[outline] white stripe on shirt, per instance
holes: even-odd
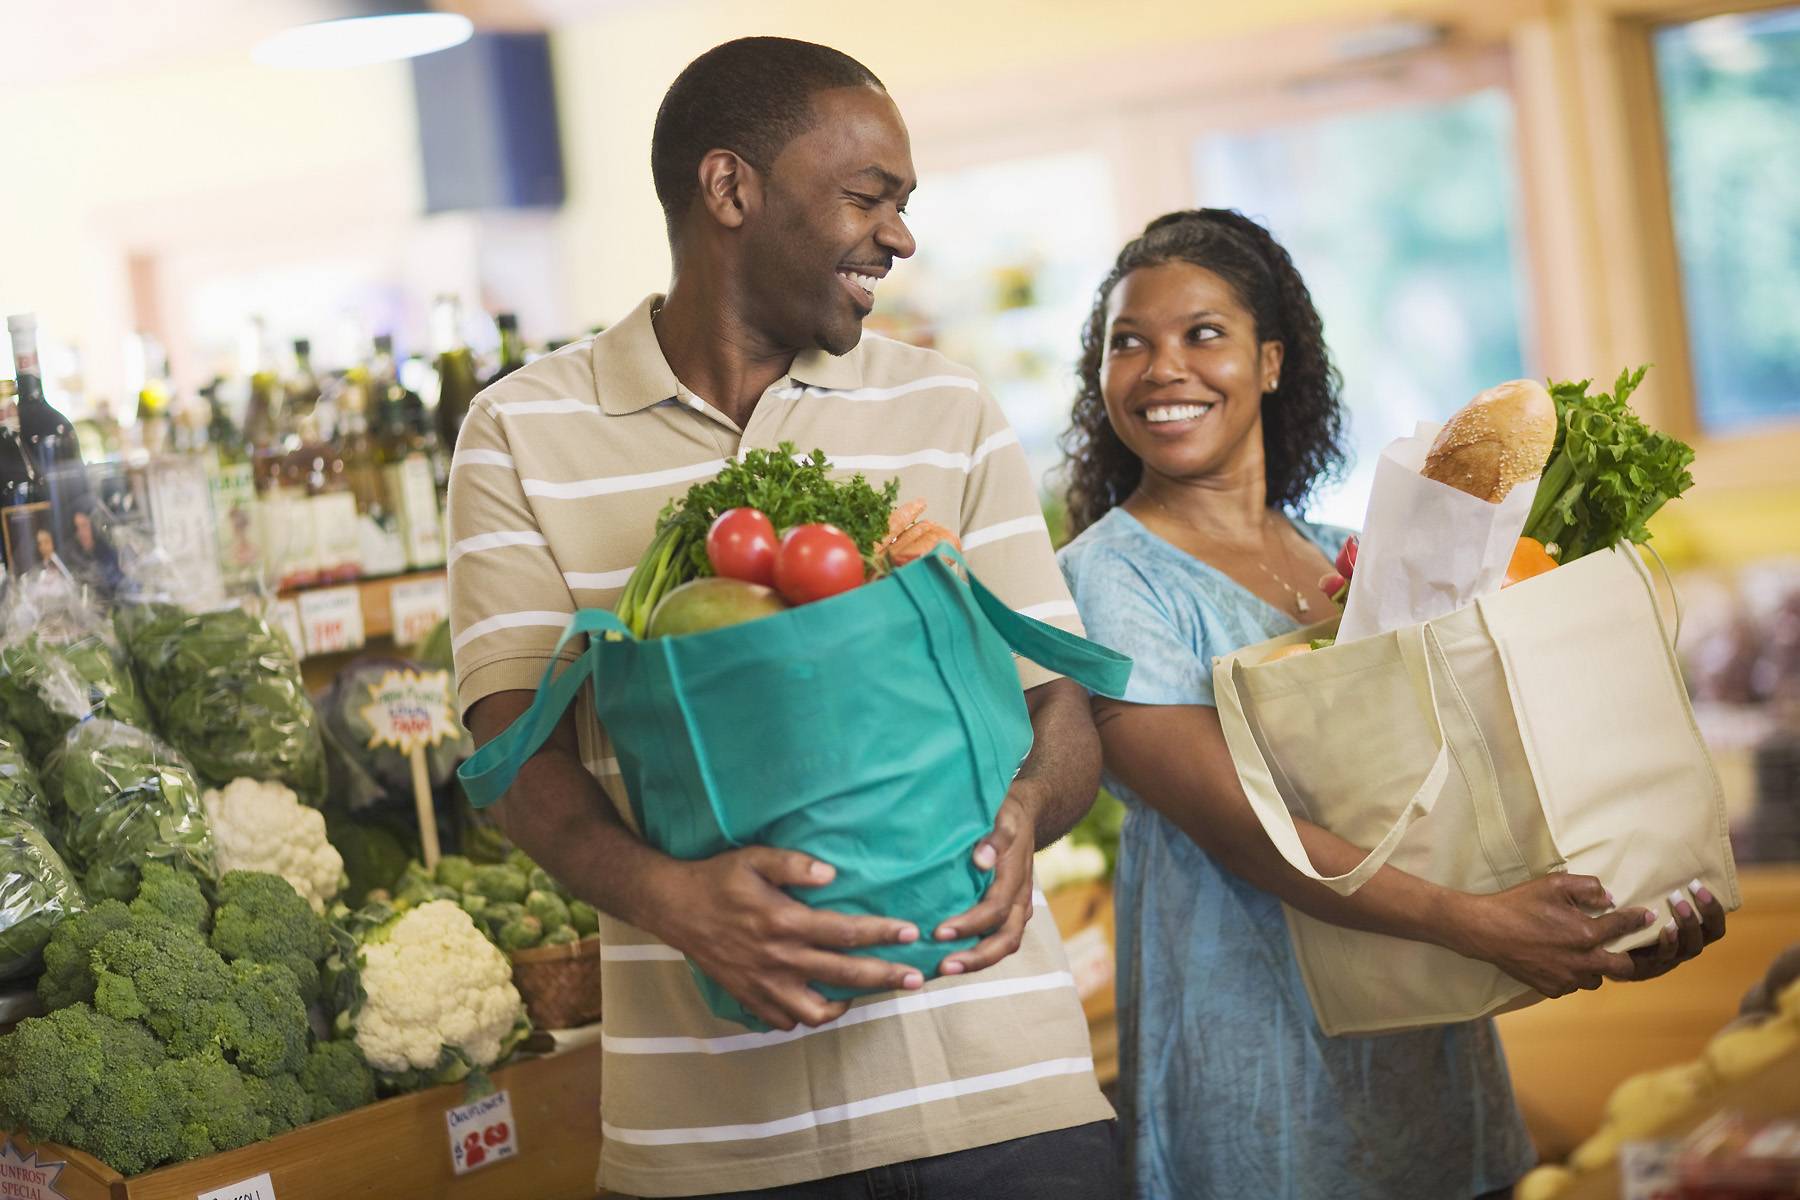
[[[539,610],[497,614],[468,626],[453,642],[453,650],[459,651],[469,643],[485,635],[504,629],[528,627],[552,627],[561,629],[567,626],[572,614],[566,612],[544,611]]]
[[[947,388],[979,391],[979,383],[975,379],[954,375],[935,375],[921,378],[886,388],[833,389],[805,386],[792,386],[774,391],[771,395],[782,400],[809,399],[834,399],[858,402],[877,402],[890,400],[916,392],[938,388]]]
[[[660,1129],[631,1129],[602,1122],[604,1137],[626,1144],[645,1145],[680,1145],[752,1140],[780,1136],[863,1117],[1021,1085],[1048,1078],[1089,1073],[1094,1069],[1091,1056],[1038,1061],[1018,1068],[899,1091],[839,1105],[829,1106],[772,1121],[750,1124]]]
[[[1022,608],[1015,610],[1021,615],[1040,620],[1047,620],[1054,617],[1078,615],[1077,606],[1071,601],[1055,601]]]
[[[574,572],[564,572],[563,576],[570,589],[605,590],[624,586],[629,580],[636,568],[632,567],[613,571],[588,573]]]
[[[713,476],[723,470],[729,460],[719,459],[646,473],[561,482],[524,478],[520,482],[525,495],[551,499],[579,499],[657,487]]]
[[[476,535],[454,543],[448,552],[448,562],[453,563],[466,554],[513,546],[548,546],[547,538],[538,530],[519,530],[515,531],[497,531]]]
[[[545,400],[500,402],[493,403],[491,407],[494,413],[507,416],[546,415],[591,412],[598,415],[604,412],[596,404],[573,398]]]
[[[1040,513],[1000,523],[970,532],[962,538],[963,551],[971,551],[981,546],[1040,530],[1048,530]]]
[[[467,466],[480,465],[496,466],[511,469],[515,466],[514,458],[508,454],[497,451],[471,448],[457,453],[452,457],[452,470]]]
[[[983,1000],[1075,986],[1072,975],[1067,970],[1026,977],[976,982],[925,992],[914,992],[851,1008],[840,1018],[815,1027],[799,1026],[792,1030],[749,1033],[709,1038],[683,1037],[626,1037],[602,1036],[602,1047],[610,1053],[639,1055],[696,1053],[714,1055],[767,1047],[891,1017]]]
[[[661,943],[645,943],[626,945],[602,945],[600,954],[602,962],[686,961],[681,952]]]

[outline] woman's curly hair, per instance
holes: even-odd
[[[1142,462],[1117,435],[1107,416],[1099,379],[1106,345],[1106,309],[1120,280],[1137,269],[1175,262],[1192,263],[1223,278],[1254,318],[1257,340],[1282,342],[1283,356],[1278,388],[1262,398],[1262,417],[1268,505],[1296,512],[1317,486],[1338,476],[1345,462],[1339,373],[1330,361],[1319,316],[1305,284],[1284,248],[1258,223],[1233,210],[1207,208],[1169,213],[1150,222],[1141,235],[1126,245],[1096,293],[1094,305],[1083,332],[1078,389],[1070,425],[1060,442],[1066,458],[1069,535],[1081,532],[1131,495],[1142,479]]]

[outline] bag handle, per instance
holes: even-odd
[[[611,611],[585,608],[573,614],[555,646],[530,707],[498,736],[477,749],[456,771],[471,805],[478,809],[490,807],[506,793],[527,761],[540,749],[571,704],[597,662],[595,643],[557,674],[562,649],[577,636],[613,633],[631,637],[628,627]]]
[[[1281,793],[1259,735],[1249,720],[1243,698],[1243,663],[1232,658],[1222,676],[1225,687],[1215,689],[1217,710],[1244,791],[1257,818],[1283,858],[1298,872],[1345,896],[1352,895],[1389,861],[1411,824],[1433,811],[1449,780],[1450,746],[1438,712],[1438,689],[1433,666],[1433,650],[1440,656],[1444,653],[1428,623],[1413,627],[1417,654],[1402,640],[1403,657],[1418,683],[1422,675],[1428,719],[1439,748],[1424,779],[1378,844],[1351,870],[1335,877],[1319,874],[1301,842],[1294,817]]]
[[[1642,543],[1641,549],[1648,552],[1654,561],[1663,580],[1668,589],[1674,611],[1674,627],[1670,643],[1672,648],[1678,648],[1684,616],[1684,611],[1679,592],[1668,567],[1652,543]],[[1627,543],[1624,549],[1637,565],[1651,592],[1653,604],[1656,598],[1654,585],[1637,551],[1640,547]]]
[[[1122,699],[1133,664],[1131,658],[1075,634],[1017,612],[983,584],[957,549],[940,541],[927,556],[936,568],[969,587],[982,614],[1013,650],[1041,666],[1074,679],[1090,691]],[[952,564],[963,567],[963,575],[957,575]]]

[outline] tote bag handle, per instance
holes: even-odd
[[[558,657],[566,644],[578,636],[615,633],[631,636],[628,628],[610,611],[587,608],[574,613],[556,645],[530,707],[498,736],[477,749],[457,770],[470,804],[477,809],[489,807],[505,794],[527,761],[542,747],[591,673],[598,648],[594,643],[577,659],[563,666]]]
[[[1225,687],[1217,689],[1216,702],[1222,725],[1246,795],[1257,818],[1280,853],[1295,870],[1345,896],[1353,894],[1387,863],[1412,823],[1433,811],[1449,780],[1450,748],[1438,710],[1439,694],[1433,655],[1444,655],[1436,635],[1426,623],[1400,633],[1403,658],[1424,692],[1425,708],[1438,748],[1424,779],[1378,844],[1350,871],[1332,877],[1318,873],[1301,842],[1294,818],[1275,780],[1275,773],[1265,754],[1261,736],[1253,726],[1244,701],[1243,664],[1237,659],[1230,660]]]

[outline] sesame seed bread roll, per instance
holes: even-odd
[[[1539,477],[1553,447],[1557,418],[1553,400],[1543,387],[1533,380],[1513,380],[1483,391],[1449,419],[1432,445],[1421,473],[1426,477],[1446,484],[1483,500],[1498,503],[1519,483]]]

